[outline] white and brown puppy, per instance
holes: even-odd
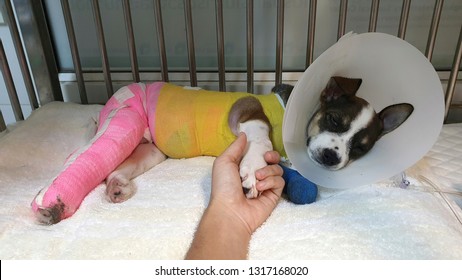
[[[403,103],[391,105],[385,108],[377,114],[369,103],[365,100],[355,95],[362,82],[362,79],[352,79],[341,77],[332,77],[321,94],[320,99],[321,106],[308,123],[306,132],[307,142],[307,151],[310,158],[320,165],[331,170],[337,170],[345,167],[348,163],[361,157],[369,151],[380,137],[392,131],[401,125],[412,113],[414,108],[411,104]]]
[[[332,77],[320,96],[321,106],[311,119],[307,128],[307,149],[309,157],[319,164],[331,170],[337,170],[345,166],[351,161],[359,158],[368,152],[381,136],[394,130],[406,120],[413,111],[413,106],[406,103],[392,105],[387,107],[377,114],[369,103],[355,95],[363,80],[338,77]],[[260,102],[255,97],[244,97],[233,104],[228,117],[228,123],[235,136],[241,132],[246,132],[248,142],[245,155],[240,164],[240,172],[244,191],[247,197],[253,198],[259,195],[255,187],[256,182],[255,171],[267,165],[263,157],[266,152],[274,149],[269,136],[272,128]],[[112,202],[122,202],[130,198],[137,190],[131,180],[166,159],[165,155],[152,143],[141,143],[129,158],[124,161],[117,169],[108,176],[106,193]],[[286,85],[279,85],[272,90],[280,95],[285,104],[293,87]]]

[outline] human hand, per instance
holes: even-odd
[[[209,208],[215,209],[220,212],[229,214],[232,219],[241,226],[244,226],[250,235],[260,226],[265,222],[276,206],[281,195],[284,185],[284,180],[282,179],[283,169],[277,164],[281,158],[276,151],[267,152],[264,156],[265,160],[269,165],[256,171],[256,177],[258,181],[256,187],[260,194],[257,198],[251,199],[247,199],[244,194],[242,188],[241,179],[239,173],[239,164],[244,154],[247,141],[246,135],[241,133],[235,142],[232,143],[225,152],[216,159],[213,166],[212,179],[212,188]]]

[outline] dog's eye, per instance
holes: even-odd
[[[356,145],[352,147],[350,151],[350,159],[356,159],[362,156],[367,153],[369,149],[367,146],[363,145]]]
[[[326,121],[331,125],[335,127],[337,127],[341,124],[340,123],[338,116],[332,113],[327,113],[326,116]]]

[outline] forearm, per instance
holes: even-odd
[[[228,209],[211,204],[206,210],[199,225],[190,248],[185,259],[243,259],[247,258],[248,250],[251,234],[244,222]]]

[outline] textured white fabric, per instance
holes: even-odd
[[[104,195],[105,185],[101,185],[88,195],[75,215],[52,226],[36,225],[29,203],[36,193],[49,178],[55,176],[68,155],[86,142],[94,131],[94,118],[101,107],[53,103],[36,111],[13,131],[0,138],[0,259],[181,259],[187,251],[197,225],[209,200],[211,168],[214,158],[206,157],[166,161],[134,180],[139,190],[134,197],[122,204],[113,204],[107,201]],[[426,158],[408,172],[412,184],[406,190],[393,186],[393,180],[342,191],[321,189],[318,201],[310,205],[299,206],[282,199],[270,218],[254,235],[251,241],[249,258],[254,259],[462,259],[462,226],[453,212],[448,206],[444,192],[438,192],[420,176],[425,164],[430,166],[441,141],[450,141],[453,137],[441,138]],[[458,189],[449,182],[457,182],[457,172],[452,179],[434,170],[433,175],[448,179],[442,184],[435,180],[440,188]],[[462,126],[445,126],[442,134],[453,132],[459,136],[462,131]],[[462,159],[456,156],[450,163],[441,160],[441,165],[446,166]]]

